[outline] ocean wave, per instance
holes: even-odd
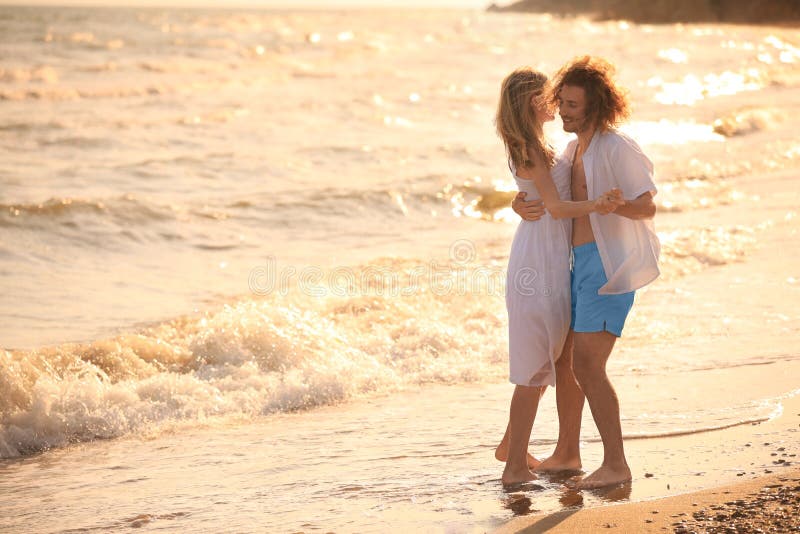
[[[126,226],[147,224],[152,222],[171,221],[184,221],[192,217],[208,220],[224,221],[232,215],[223,208],[206,205],[179,204],[173,203],[166,204],[138,197],[130,194],[98,199],[90,199],[65,197],[61,198],[52,198],[39,203],[0,204],[0,226],[35,227],[45,227],[49,224],[63,224],[65,220],[71,220],[84,215],[93,216]],[[252,206],[249,201],[237,201],[230,204],[233,209]]]
[[[455,217],[467,217],[492,222],[516,222],[520,219],[511,209],[511,203],[517,191],[512,184],[498,180],[488,183],[468,180],[460,183],[449,183],[437,190],[423,191],[405,191],[394,189],[381,189],[362,192],[353,197],[364,205],[371,205],[377,208],[399,211],[405,215],[414,210],[418,210],[425,213],[446,214]],[[327,204],[330,196],[322,195],[318,198],[315,194],[311,201]],[[425,176],[421,181],[440,177]]]
[[[53,198],[38,203],[0,204],[0,226],[45,226],[49,221],[58,222],[82,214],[90,214],[127,225],[145,224],[155,221],[202,219],[208,221],[238,220],[244,224],[278,222],[285,226],[308,222],[308,218],[349,216],[356,210],[368,220],[389,216],[424,218],[429,217],[467,217],[492,222],[514,223],[520,220],[510,207],[516,191],[510,182],[497,181],[486,183],[471,180],[437,186],[444,176],[425,176],[406,187],[388,187],[384,185],[369,189],[327,187],[304,193],[293,191],[278,191],[250,194],[245,198],[222,199],[215,205],[198,205],[160,202],[131,195],[99,199]],[[656,199],[660,211],[675,212],[732,203],[741,199],[743,195],[722,180],[710,178],[699,169],[696,174],[659,185],[660,192]],[[148,168],[153,167],[158,173],[162,167],[174,165],[203,166],[212,158],[230,159],[230,152],[196,156],[180,155],[169,158],[143,160],[115,168],[141,176],[149,176]],[[83,145],[92,139],[64,138],[50,143]],[[730,169],[707,169],[711,174],[726,174]]]
[[[659,212],[680,212],[711,208],[717,206],[731,204],[745,198],[744,194],[731,186],[723,180],[692,177],[685,177],[658,185],[659,193],[654,199]]]
[[[71,147],[79,149],[108,148],[112,146],[114,141],[106,137],[91,137],[80,135],[67,135],[65,136],[38,140],[38,146],[45,148],[52,146],[60,146]]]
[[[96,36],[94,33],[86,31],[78,31],[67,34],[56,32],[50,30],[42,37],[42,41],[46,43],[57,43],[66,44],[78,48],[82,48],[92,50],[118,50],[125,47],[126,43],[123,39],[117,38],[106,39]]]
[[[506,372],[505,333],[502,299],[479,294],[438,294],[423,285],[411,295],[400,297],[368,293],[351,296],[315,297],[292,291],[287,294],[235,301],[200,316],[179,318],[141,331],[87,344],[65,344],[33,351],[0,351],[0,458],[14,457],[82,441],[156,432],[175,424],[199,424],[217,418],[249,420],[260,415],[306,409],[372,394],[383,394],[426,383],[456,383],[502,379]],[[398,260],[385,260],[377,264],[400,273],[419,265]]]
[[[38,122],[34,121],[10,122],[4,124],[0,124],[0,132],[25,132],[41,130],[43,131],[56,130],[63,130],[68,128],[68,125],[64,122],[57,120],[49,120],[51,121]]]
[[[301,212],[306,213],[308,217],[323,217],[339,216],[350,217],[355,210],[371,220],[388,215],[417,216],[425,217],[438,210],[448,208],[448,196],[434,190],[428,191],[411,191],[405,188],[381,188],[371,189],[320,188],[308,193],[291,192],[251,195],[246,201],[231,201],[229,205],[235,206],[242,216],[268,217],[271,221],[277,214],[289,212],[294,213]],[[293,224],[293,221],[282,218],[285,224]]]
[[[675,437],[700,434],[705,433],[723,430],[740,426],[756,424],[770,420],[772,417],[767,414],[762,416],[755,416],[738,420],[733,422],[711,425],[701,425],[691,428],[681,428],[656,432],[627,433],[622,436],[626,440],[649,439],[669,437]],[[600,438],[586,440],[600,442]],[[660,413],[659,417],[664,417]]]
[[[67,198],[52,198],[40,203],[0,204],[0,224],[13,225],[27,225],[31,219],[55,219],[87,213],[92,214],[109,214],[125,222],[151,220],[165,220],[171,218],[166,207],[146,202],[131,195],[124,195],[101,200],[94,199]]]
[[[59,80],[58,72],[54,67],[47,65],[38,65],[33,67],[21,68],[8,68],[6,69],[0,68],[0,82],[11,82],[15,83],[26,82],[55,83]]]
[[[713,126],[714,132],[727,137],[737,136],[775,128],[784,120],[785,112],[774,109],[742,109],[729,114],[714,121]]]
[[[228,209],[201,204],[162,203],[128,194],[117,197],[98,199],[53,198],[41,203],[15,204],[0,204],[0,228],[8,228],[20,233],[22,244],[27,240],[30,232],[35,232],[40,242],[70,247],[77,247],[81,250],[115,250],[130,253],[131,241],[147,246],[154,246],[160,243],[169,247],[178,246],[188,246],[200,250],[228,250],[246,246],[243,240],[230,238],[231,227],[218,226],[237,213]]]
[[[662,245],[660,262],[662,271],[666,278],[674,278],[703,270],[709,267],[723,265],[742,260],[745,255],[755,242],[755,234],[760,229],[742,226],[727,227],[717,226],[685,229],[658,233]]]
[[[214,204],[185,201],[170,202],[159,197],[148,198],[130,194],[101,198],[75,198],[69,197],[51,198],[41,202],[11,203],[0,203],[0,227],[40,232],[42,239],[75,239],[86,245],[86,232],[103,234],[104,238],[95,242],[104,246],[112,246],[121,231],[149,241],[166,239],[173,242],[176,235],[174,222],[185,228],[184,237],[192,235],[217,235],[215,228],[240,232],[247,228],[276,224],[286,228],[307,226],[309,220],[349,217],[357,210],[368,220],[378,220],[387,216],[412,217],[432,217],[431,212],[447,210],[447,200],[432,193],[399,191],[390,189],[354,190],[328,188],[308,194],[289,192],[277,192],[249,195],[244,199],[235,197],[223,199]],[[206,250],[231,249],[241,244],[203,242],[196,247]],[[146,165],[170,164],[173,160],[154,160],[136,166],[138,175],[143,175]],[[202,164],[203,158],[181,158],[180,164]]]
[[[283,287],[279,276],[268,277],[268,270],[251,271],[250,287],[255,295],[236,299],[199,314],[183,316],[110,338],[82,344],[68,343],[35,350],[0,350],[0,458],[24,455],[77,442],[131,435],[156,435],[166,430],[232,420],[248,422],[262,415],[308,409],[377,394],[385,394],[428,383],[500,382],[507,374],[507,324],[503,300],[505,276],[503,261],[480,265],[454,252],[446,270],[411,260],[379,258],[363,266],[336,269],[309,285],[298,282]],[[663,245],[662,264],[666,278],[740,259],[753,239],[752,231],[741,228],[707,228],[661,234]]]
[[[659,430],[641,432],[625,433],[623,437],[627,440],[648,439],[693,435],[723,430],[739,426],[752,425],[776,419],[784,414],[784,401],[800,394],[800,390],[795,389],[776,397],[758,399],[741,404],[729,406],[721,409],[705,410],[699,414],[683,413],[676,414],[662,413],[641,413],[636,417],[637,421],[658,421],[657,425],[666,427]],[[586,441],[602,441],[598,438]]]
[[[501,191],[490,189],[464,187],[464,193],[456,193],[450,198],[453,206],[453,212],[459,215],[491,221],[498,221],[517,220],[518,216],[510,208],[512,201],[518,191]],[[471,198],[471,200],[463,200]]]
[[[176,88],[163,85],[151,85],[142,87],[124,87],[95,89],[64,86],[60,87],[30,87],[19,89],[0,90],[0,100],[20,101],[31,100],[40,100],[57,101],[102,98],[122,98],[170,94],[179,92]]]
[[[81,86],[75,86],[52,84],[41,86],[31,85],[15,89],[0,89],[0,100],[18,101],[35,100],[57,101],[91,99],[104,99],[129,98],[178,94],[209,92],[215,91],[231,81],[226,78],[218,78],[213,80],[201,83],[197,82],[168,82],[158,83],[154,82],[137,86],[98,87],[93,85]]]
[[[85,65],[74,68],[80,72],[111,72],[119,70],[119,64],[114,61],[104,61],[106,62]]]

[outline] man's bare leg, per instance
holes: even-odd
[[[536,479],[536,475],[529,470],[527,463],[527,450],[533,423],[538,409],[539,399],[541,395],[541,387],[532,387],[516,385],[511,401],[509,423],[509,453],[505,468],[502,475],[502,483],[506,485],[524,482]]]
[[[495,458],[500,461],[506,462],[508,458],[509,440],[509,435],[510,421],[504,435],[500,443],[495,450]],[[533,470],[535,468],[542,462],[529,453],[527,455],[527,463],[529,468]],[[539,398],[540,400],[546,390],[546,386],[541,388]]]
[[[585,397],[576,380],[573,370],[573,333],[570,329],[560,357],[556,362],[556,400],[559,422],[559,435],[556,447],[552,455],[544,460],[536,467],[536,471],[548,472],[577,471],[582,467],[579,444],[581,420]]]
[[[606,374],[606,364],[617,338],[607,331],[587,333],[581,332],[574,333],[573,369],[579,384],[587,399],[604,446],[604,459],[600,468],[576,484],[576,488],[583,489],[597,488],[624,482],[631,481],[631,472],[626,460],[624,453],[620,419],[619,402],[615,391]]]

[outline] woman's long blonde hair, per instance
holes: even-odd
[[[537,119],[531,101],[532,95],[541,96],[543,103],[549,100],[548,91],[549,87],[547,75],[528,67],[524,67],[515,70],[504,79],[502,83],[495,123],[498,134],[504,142],[507,154],[516,169],[534,166],[530,153],[539,154],[549,168],[553,165],[555,155],[553,149],[545,142],[542,122]]]

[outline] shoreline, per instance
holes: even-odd
[[[731,477],[709,481],[710,485],[700,489],[681,486],[681,480],[686,478],[686,466],[678,464],[674,456],[662,459],[659,466],[663,471],[635,468],[633,483],[600,490],[572,492],[574,505],[555,512],[538,513],[516,517],[495,530],[496,534],[522,533],[621,532],[785,532],[800,531],[800,453],[795,436],[800,432],[800,394],[784,399],[783,414],[767,422],[723,430],[706,436],[705,441],[722,456],[739,455],[738,467],[735,471],[736,480]],[[657,438],[648,445],[626,441],[627,454],[637,464],[659,463],[657,457],[687,438]],[[661,496],[628,501],[631,487],[651,485],[655,482],[664,484]],[[600,506],[583,507],[583,495],[594,492],[621,493],[621,499],[608,499]],[[695,454],[688,469],[698,468],[704,454]],[[588,473],[594,467],[583,465]]]
[[[793,466],[782,471],[737,483],[653,500],[611,505],[586,509],[574,509],[514,519],[497,530],[495,534],[548,532],[553,533],[588,532],[655,532],[672,531],[678,533],[699,532],[787,532],[800,529],[800,467]]]

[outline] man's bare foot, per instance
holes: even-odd
[[[553,455],[541,461],[535,469],[538,472],[547,472],[551,473],[562,472],[579,472],[582,468],[582,464],[579,456],[570,457]]]
[[[508,443],[504,441],[498,445],[495,451],[495,458],[502,462],[506,462],[508,453]],[[527,455],[527,464],[529,469],[533,469],[540,465],[541,461],[532,456],[529,452]]]
[[[606,487],[631,481],[631,474],[630,469],[626,466],[617,470],[606,466],[602,466],[588,476],[574,483],[573,487],[577,489],[593,489]]]
[[[512,469],[507,465],[503,472],[501,480],[504,486],[512,485],[531,481],[538,479],[537,475],[532,472],[528,468],[518,469]]]

